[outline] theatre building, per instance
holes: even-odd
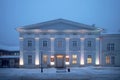
[[[111,34],[105,35],[100,33],[104,30],[99,28],[94,25],[88,25],[71,21],[63,19],[57,19],[55,20],[49,21],[35,24],[19,27],[16,29],[19,33],[20,49],[19,63],[20,67],[30,68],[43,67],[56,67],[56,68],[80,66],[108,66],[120,66],[120,60],[119,62],[120,54],[120,36],[119,34],[109,35]]]

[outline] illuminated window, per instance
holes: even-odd
[[[31,47],[32,45],[32,41],[30,40],[28,40],[28,47]]]
[[[47,57],[48,59],[47,55],[43,55],[43,63],[45,63],[46,65],[47,61]]]
[[[90,64],[92,63],[92,59],[91,55],[88,55],[87,59],[87,63]]]
[[[30,55],[28,55],[28,64],[32,64],[32,56]]]
[[[47,43],[49,43],[47,41],[43,41],[43,47],[47,47]]]
[[[72,43],[73,47],[77,47],[77,41],[72,41]]]
[[[110,64],[110,56],[106,56],[106,64]]]
[[[69,56],[66,56],[66,62],[69,62]]]
[[[78,61],[74,60],[73,59],[72,64],[76,64],[77,62]]]
[[[72,55],[72,58],[75,59],[77,58],[77,55],[73,54],[75,55]]]
[[[54,62],[54,56],[51,56],[51,62]]]
[[[72,64],[76,64],[77,62],[77,55],[73,54],[72,57]]]
[[[62,47],[62,41],[58,41],[58,47]]]

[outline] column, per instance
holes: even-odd
[[[69,40],[71,38],[65,38],[66,42],[66,59],[68,59],[69,59]],[[66,60],[65,63],[67,65],[71,64],[69,62],[69,60],[68,61]]]
[[[35,65],[39,66],[39,37],[35,37]]]
[[[100,59],[100,63],[98,64],[102,65],[103,64],[102,61],[102,55],[103,57],[102,52],[102,38],[100,38],[100,53],[99,51]]]
[[[50,38],[51,40],[51,57],[49,58],[53,59],[55,58],[54,55],[54,42],[55,38]],[[54,60],[52,62],[50,59],[50,65],[54,66],[53,65],[55,64]]]
[[[84,38],[80,38],[81,42],[81,57],[80,64],[83,65],[84,65]]]
[[[54,52],[54,38],[50,38],[51,40],[51,53],[53,56]]]
[[[100,64],[100,39],[98,38],[96,38],[96,59],[95,64],[98,65]]]
[[[69,38],[65,38],[66,42],[66,53],[68,56],[69,52]]]
[[[20,60],[19,65],[22,67],[24,65],[23,52],[23,44],[24,38],[23,37],[19,37],[20,43]]]

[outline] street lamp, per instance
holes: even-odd
[[[42,61],[42,57],[43,53],[41,50],[41,74],[43,71]]]

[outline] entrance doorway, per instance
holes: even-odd
[[[56,64],[55,67],[58,68],[64,68],[65,64],[64,63],[64,55],[62,54],[58,54],[54,57],[56,57],[55,64]]]

